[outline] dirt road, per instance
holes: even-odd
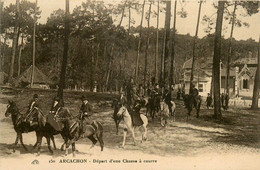
[[[92,118],[102,122],[105,130],[104,135],[105,149],[102,153],[98,144],[90,151],[91,142],[87,139],[81,139],[75,144],[78,151],[76,157],[73,158],[71,154],[65,158],[63,151],[55,150],[53,156],[49,153],[45,138],[43,141],[42,154],[38,157],[34,153],[25,151],[20,146],[14,154],[12,150],[16,135],[13,129],[10,117],[6,118],[4,114],[6,107],[6,98],[1,100],[0,107],[0,169],[45,169],[49,168],[76,169],[84,169],[88,168],[95,169],[166,169],[260,169],[260,157],[259,140],[251,146],[250,139],[247,145],[242,142],[237,143],[233,141],[241,140],[234,129],[240,129],[236,126],[228,127],[230,125],[217,124],[205,121],[197,120],[194,116],[190,122],[184,122],[185,116],[181,113],[183,109],[178,103],[176,122],[170,122],[168,128],[161,127],[157,119],[153,121],[149,120],[148,131],[148,140],[144,143],[138,142],[137,146],[134,146],[130,135],[128,135],[125,150],[119,147],[122,141],[122,127],[120,130],[120,134],[116,135],[113,121],[111,118],[112,110],[96,114]],[[36,139],[34,131],[23,135],[26,146],[31,150]],[[62,140],[59,135],[55,137],[57,147],[61,146]],[[255,133],[259,132],[259,128],[254,131],[246,132],[246,134]],[[137,139],[141,139],[141,134],[137,131]],[[240,128],[241,134],[245,133]],[[201,121],[198,125],[197,121]]]

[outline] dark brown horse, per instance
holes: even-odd
[[[55,121],[57,121],[58,125],[61,126],[61,131],[57,131],[53,126],[46,121],[46,117],[39,118],[38,121],[41,122],[40,119],[43,119],[42,123],[43,122],[44,122],[43,126],[39,126],[39,129],[36,131],[37,139],[38,155],[40,155],[40,152],[42,140],[43,137],[46,137],[48,145],[48,148],[52,154],[53,152],[49,144],[49,142],[50,138],[54,135],[61,134],[62,138],[63,138],[64,142],[61,147],[61,150],[64,150],[64,146],[70,138],[72,139],[72,137],[71,138],[70,134],[69,128],[65,127],[61,122],[60,118],[59,117],[55,117]],[[61,108],[58,113],[64,115],[65,119],[64,117],[65,120],[70,119],[72,119],[72,117],[67,108]],[[73,151],[75,151],[75,143],[73,143],[72,146]],[[48,118],[53,116],[55,115],[47,115]]]
[[[121,122],[122,118],[123,117],[119,117],[117,114],[119,110],[122,106],[122,104],[117,100],[113,100],[112,105],[111,107],[114,108],[113,117],[112,118],[114,119],[116,127],[116,133],[118,136],[118,131],[119,123]]]
[[[196,114],[197,116],[195,117],[199,118],[199,115],[201,103],[202,100],[200,96],[199,95],[197,96],[190,95],[186,94],[187,95],[183,95],[183,98],[184,104],[188,111],[187,116],[187,120],[189,120],[190,115],[193,108],[193,106],[196,110]]]
[[[155,115],[155,114],[159,112],[160,108],[160,96],[156,95],[153,93],[152,92],[151,97],[148,98],[148,101],[146,105],[146,110],[147,108],[146,114],[148,114],[149,113],[153,120]]]
[[[9,101],[9,103],[7,106],[7,111],[6,109],[5,115],[7,118],[10,114],[11,116],[14,127],[14,129],[17,135],[16,134],[15,146],[13,149],[14,153],[15,152],[15,148],[18,143],[19,139],[21,144],[26,151],[28,150],[24,144],[23,142],[23,138],[22,133],[26,133],[34,131],[36,131],[36,136],[38,136],[37,133],[42,126],[44,126],[44,117],[42,113],[40,112],[38,108],[34,108],[31,113],[31,115],[33,115],[37,113],[38,124],[34,126],[30,126],[30,124],[28,121],[24,121],[25,117],[25,115],[20,113],[20,112],[15,102],[13,101]],[[50,139],[52,140],[55,150],[56,148],[55,142],[53,136],[49,136],[47,137],[46,137],[48,145],[48,148],[50,148]],[[33,147],[35,148],[38,142],[38,140]]]

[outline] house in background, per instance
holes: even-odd
[[[230,96],[243,96],[252,97],[254,84],[254,80],[257,67],[257,57],[247,57],[243,58],[237,60],[231,64],[230,71],[229,88],[229,92]],[[213,58],[209,57],[203,61],[196,61],[195,59],[195,64],[193,76],[193,83],[198,90],[200,95],[206,97],[208,92],[209,94],[211,89]],[[185,94],[189,93],[190,82],[190,78],[192,63],[192,59],[188,59],[183,66],[184,71],[182,83],[184,88]],[[226,72],[226,66],[221,63],[220,77],[221,77],[220,81],[221,89],[220,88],[221,93],[226,93],[226,79],[227,81]]]
[[[235,84],[235,95],[238,96],[245,96],[252,97],[253,93],[254,83],[255,76],[257,68],[257,58],[255,57],[249,57],[245,58],[242,58],[237,60],[233,63],[233,67],[235,67],[236,71],[236,80],[237,80]]]
[[[51,88],[49,86],[51,82],[46,75],[41,72],[36,66],[34,70],[33,87],[31,88],[43,88],[47,89]],[[15,86],[18,87],[26,87],[31,83],[32,71],[32,66],[31,66],[21,74],[15,81]]]
[[[212,68],[213,61],[212,58],[209,58],[209,59],[202,61],[204,62],[199,62],[195,60],[193,75],[193,83],[198,90],[200,95],[203,96],[207,96],[207,93],[210,93],[211,86]],[[189,93],[190,83],[190,77],[192,65],[192,58],[183,63],[185,64],[183,66],[184,72],[183,76],[184,75],[182,83],[186,95],[187,94]]]

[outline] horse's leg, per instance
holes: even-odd
[[[134,145],[136,145],[135,133],[135,129],[134,126],[131,130],[132,135],[133,139]]]
[[[50,136],[46,137],[47,142],[49,151],[50,151],[52,155],[53,153],[53,152],[50,145],[50,137],[48,137]]]
[[[73,142],[72,145],[72,149],[73,157],[75,157],[75,142]]]
[[[51,134],[50,139],[51,139],[53,144],[54,150],[56,150],[56,146],[54,138],[53,134],[52,136]]]
[[[28,150],[25,146],[23,142],[23,137],[21,132],[20,135],[20,142],[23,147],[26,151]]]
[[[98,133],[97,131],[96,136],[100,144],[101,150],[102,152],[104,147],[103,136],[103,132],[101,131],[99,132]]]
[[[116,130],[116,135],[118,135],[118,130],[119,122],[115,117]]]
[[[69,155],[68,154],[68,152],[69,146],[73,144],[74,142],[75,144],[75,139],[68,139],[66,143],[65,156]]]
[[[40,133],[37,137],[38,145],[38,147],[37,156],[41,155],[40,154],[40,148],[41,150],[42,137],[43,137]]]
[[[165,126],[163,124],[163,117],[161,117],[160,122],[161,126]]]
[[[142,125],[144,129],[144,132],[142,136],[142,142],[143,140],[146,141],[147,139],[147,127],[146,126],[148,125],[144,124]]]
[[[68,138],[63,135],[62,136],[62,137],[64,141],[64,142],[61,146],[60,150],[63,151],[64,151],[64,147],[67,142],[68,142]]]
[[[92,145],[91,145],[90,149],[94,147],[97,142],[98,141],[94,138],[93,134],[87,137],[92,141]]]
[[[126,137],[128,129],[125,127],[124,130],[123,135],[123,139],[122,148],[124,148],[126,140]]]
[[[199,118],[199,115],[201,102],[199,102],[197,106],[197,118]]]
[[[13,152],[15,152],[15,149],[18,143],[19,138],[19,134],[17,132],[16,137],[16,138],[13,149]]]

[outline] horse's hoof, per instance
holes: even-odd
[[[91,149],[96,145],[92,144],[90,148]]]
[[[120,148],[124,149],[124,146],[123,145],[119,145],[119,149]]]

